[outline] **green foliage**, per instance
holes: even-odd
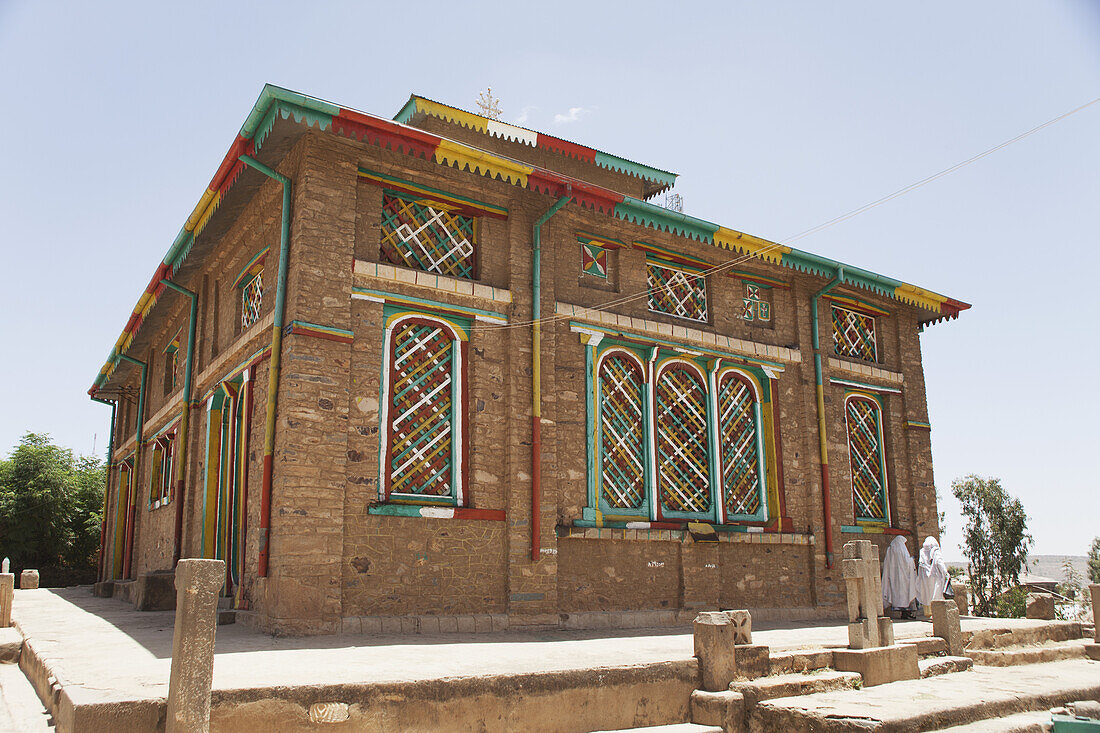
[[[105,476],[104,461],[91,457],[74,458],[72,452],[52,443],[48,435],[27,433],[6,460],[0,462],[0,554],[10,557],[15,568],[62,568],[79,572],[93,569],[98,545]]]
[[[1063,563],[1062,567],[1064,578],[1064,582],[1058,585],[1056,589],[1059,594],[1071,599],[1076,599],[1078,594],[1081,590],[1082,583],[1079,575],[1071,560],[1067,558]]]
[[[997,617],[1006,618],[1020,618],[1026,615],[1027,590],[1022,587],[1014,587],[998,596],[995,604]]]
[[[1006,492],[998,479],[969,475],[952,483],[952,492],[959,501],[966,521],[964,529],[964,552],[969,563],[969,575],[975,615],[1002,615],[1000,598],[1005,591],[1018,583],[1020,573],[1025,568],[1028,551],[1033,541],[1027,530],[1027,515],[1020,501]],[[1014,600],[1010,605],[1015,608]]]
[[[1093,541],[1087,557],[1089,583],[1100,584],[1100,537],[1096,537]]]

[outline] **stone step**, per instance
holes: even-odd
[[[54,731],[52,719],[35,692],[34,688],[21,669],[16,664],[1,664],[0,669],[0,731],[19,733],[48,733]]]
[[[19,661],[23,643],[23,636],[15,627],[7,627],[5,628],[0,628],[0,663],[5,664],[15,664]]]
[[[947,641],[942,638],[934,636],[921,637],[901,639],[897,640],[897,644],[908,644],[917,646],[917,656],[924,657],[935,655],[946,654],[948,651]]]
[[[773,674],[792,673],[821,669],[832,666],[833,660],[833,652],[829,649],[801,649],[771,652],[771,670]]]
[[[939,656],[918,660],[921,678],[925,678],[940,675],[965,671],[971,669],[974,663],[969,657]]]
[[[692,723],[678,723],[664,725],[623,729],[618,729],[614,731],[594,731],[591,733],[624,733],[628,731],[632,733],[723,733],[722,727],[716,726],[701,725]]]
[[[1100,677],[1093,662],[1075,659],[1017,667],[978,667],[956,674],[895,682],[858,690],[835,691],[763,701],[751,711],[749,720],[752,732],[783,731],[791,733],[862,733],[896,731],[938,730],[1024,712],[1041,711],[1077,700],[1100,699]]]
[[[237,611],[230,609],[219,609],[218,611],[217,626],[235,624],[237,616]]]
[[[947,728],[940,729],[940,733],[1046,733],[1053,730],[1051,711],[1046,710],[1014,714],[1006,717],[983,720]]]
[[[972,632],[967,643],[967,649],[991,649],[1076,640],[1082,639],[1082,627],[1080,623],[1068,621],[1051,621],[1040,624],[996,629],[984,629]]]
[[[832,691],[852,689],[862,685],[862,676],[856,672],[843,672],[828,669],[806,673],[791,673],[769,676],[747,681],[734,681],[730,686],[731,691],[743,694],[746,710],[750,710],[762,701]]]
[[[1000,667],[1043,663],[1069,659],[1085,658],[1085,643],[1080,641],[1067,641],[1065,642],[1053,642],[1041,645],[999,648],[995,649],[966,649],[965,654],[977,664]]]

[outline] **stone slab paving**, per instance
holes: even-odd
[[[821,733],[845,731],[890,731],[935,730],[989,718],[1002,717],[1031,710],[1041,710],[1076,700],[1100,700],[1100,663],[1087,660],[1066,660],[1055,662],[1007,668],[977,667],[970,671],[920,680],[901,681],[859,690],[826,692],[798,697],[781,698],[763,702],[753,711],[751,730],[756,731],[813,731]]]
[[[693,639],[689,628],[528,632],[395,636],[341,635],[276,639],[239,623],[217,628],[213,689],[229,690],[326,684],[390,682],[638,666],[693,658]],[[77,703],[165,698],[167,694],[174,612],[138,612],[121,600],[93,597],[87,587],[60,589],[16,590],[13,615],[37,654],[48,664]],[[771,645],[773,650],[847,645],[847,625],[838,619],[816,626],[809,622],[754,623],[753,643]],[[963,618],[963,629],[1036,625],[1037,621]],[[930,622],[895,622],[898,639],[929,635]]]
[[[21,669],[16,664],[0,664],[0,733],[47,733],[54,730],[50,717]]]

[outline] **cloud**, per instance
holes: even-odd
[[[523,107],[518,115],[514,118],[514,124],[521,125],[527,123],[530,113],[538,108],[533,105],[528,105]]]
[[[580,119],[581,116],[587,114],[589,110],[582,107],[570,107],[567,114],[555,113],[554,120],[554,124],[564,124],[574,122]]]

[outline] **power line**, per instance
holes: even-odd
[[[983,159],[996,152],[1033,135],[1099,102],[1100,96],[971,157],[869,203],[803,231],[791,237],[730,261],[690,274],[689,279],[702,278],[719,272],[783,246],[788,246],[802,239],[859,215],[913,191]],[[602,312],[612,307],[635,301],[662,290],[669,290],[670,286],[661,286],[611,300],[586,310]],[[530,320],[510,324],[474,326],[472,330],[501,330],[531,327],[536,321]],[[574,317],[556,314],[538,319],[544,324]]]

